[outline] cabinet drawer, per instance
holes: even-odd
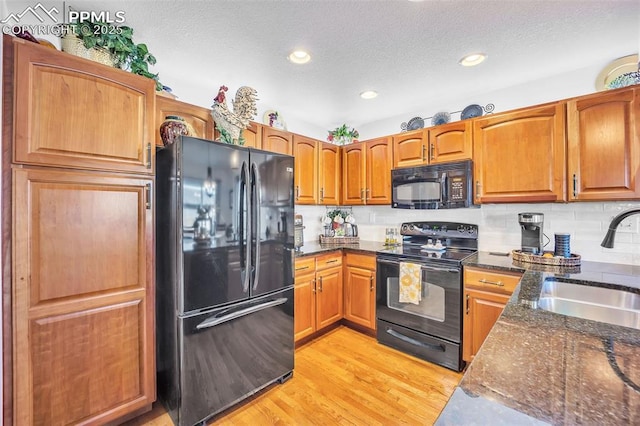
[[[311,256],[307,257],[299,258],[295,260],[295,276],[303,275],[309,273],[315,273],[315,261],[316,263],[315,257]]]
[[[500,272],[496,271],[470,267],[464,267],[464,283],[466,287],[473,287],[495,292],[498,292],[511,294],[519,282],[522,276],[522,273],[508,272]]]
[[[376,269],[376,259],[375,255],[370,255],[354,253],[346,253],[346,259],[345,261],[347,265],[356,266],[367,269],[375,271]]]
[[[342,256],[341,251],[337,251],[322,255],[316,256],[316,269],[319,270],[325,269],[330,267],[341,266],[342,264]]]

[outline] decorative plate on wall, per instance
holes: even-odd
[[[638,71],[638,66],[639,56],[636,54],[632,54],[615,60],[611,62],[606,66],[603,69],[598,75],[595,82],[595,86],[597,91],[607,90],[609,84],[618,77],[626,73]]]
[[[431,122],[433,126],[444,124],[450,122],[451,117],[449,112],[439,112],[433,115]]]

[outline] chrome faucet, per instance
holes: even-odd
[[[601,244],[602,247],[609,248],[613,248],[614,245],[615,233],[618,226],[624,219],[631,215],[636,214],[640,214],[640,208],[635,208],[637,209],[632,209],[622,212],[613,218],[610,224],[607,232]]]

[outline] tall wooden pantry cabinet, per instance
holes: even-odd
[[[3,150],[2,154],[3,240],[3,379],[5,424],[32,425],[116,423],[134,414],[148,410],[155,399],[154,281],[153,199],[155,140],[155,84],[151,80],[6,35],[3,39]]]

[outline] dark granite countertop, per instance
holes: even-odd
[[[361,240],[359,243],[353,244],[321,244],[318,242],[305,242],[299,251],[296,251],[296,257],[300,257],[320,254],[327,252],[344,249],[355,252],[362,252],[368,254],[374,254],[378,251],[385,249],[384,243],[380,242],[368,241]]]
[[[640,424],[640,330],[556,314],[536,308],[542,284],[547,277],[554,277],[596,286],[621,288],[640,295],[640,266],[590,262],[584,262],[577,268],[561,268],[527,264],[514,264],[511,257],[495,256],[481,252],[464,261],[465,266],[476,266],[499,270],[524,271],[522,280],[452,396],[437,421],[437,425],[502,424]]]

